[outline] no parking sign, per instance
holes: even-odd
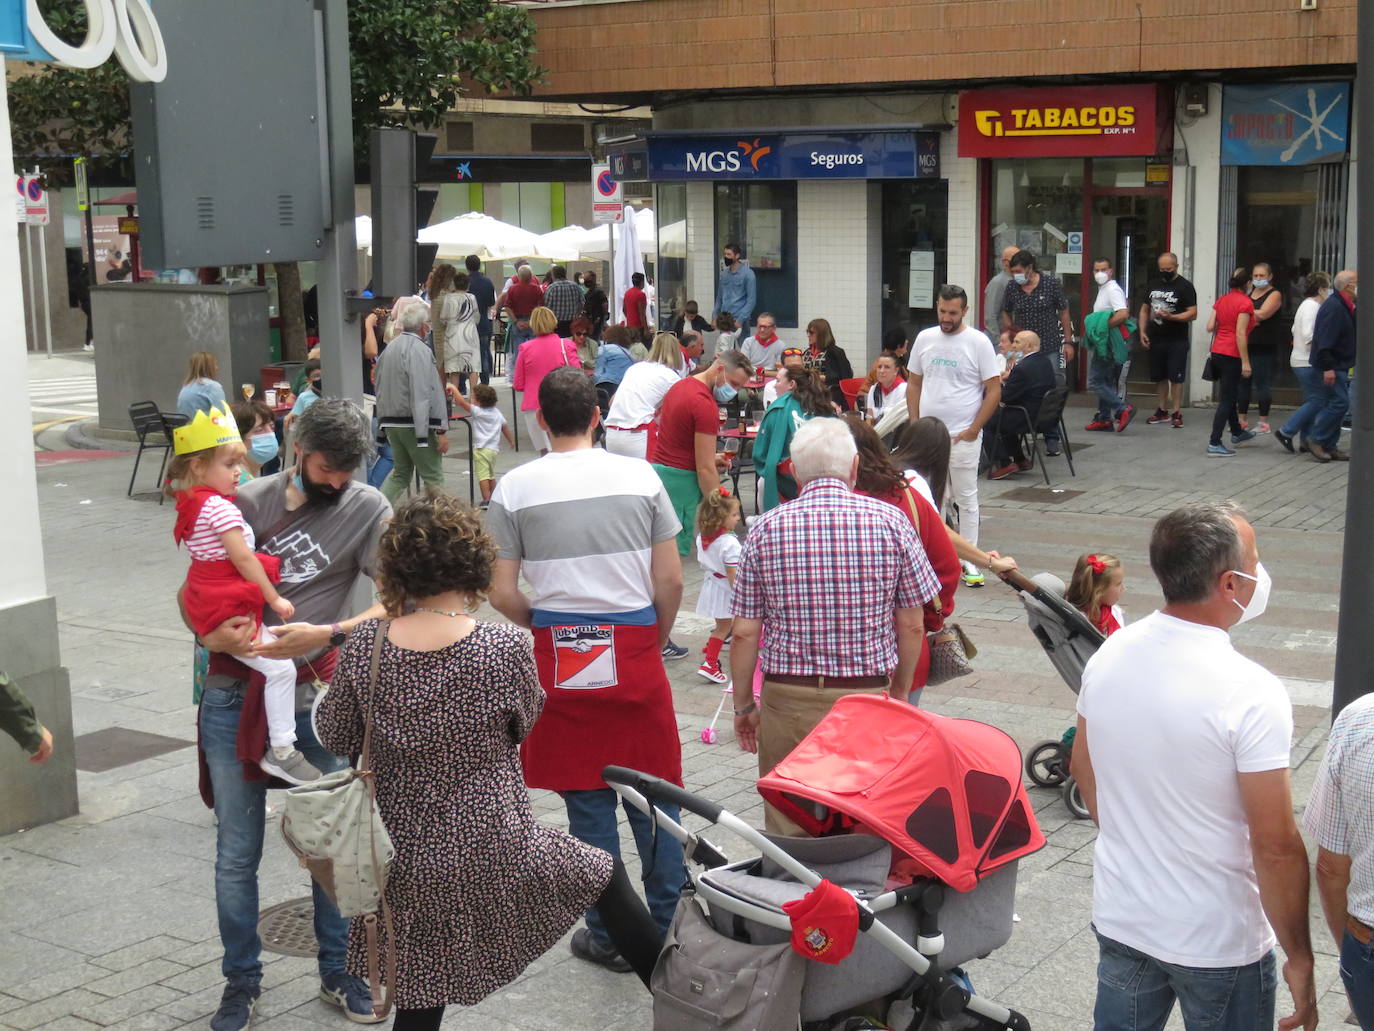
[[[19,176],[16,183],[19,196],[25,212],[25,219],[29,224],[43,226],[48,225],[50,220],[48,196],[40,179],[35,176]]]
[[[593,221],[597,224],[618,223],[623,221],[623,185],[612,177],[609,164],[594,164],[592,168],[593,194]]]

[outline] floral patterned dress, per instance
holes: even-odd
[[[397,937],[396,1005],[409,1009],[452,1004],[472,1005],[515,978],[532,961],[556,943],[601,894],[610,879],[612,860],[606,853],[534,820],[517,750],[542,710],[544,699],[527,634],[511,625],[479,622],[467,638],[435,651],[413,651],[385,642],[380,657],[371,757],[380,811],[397,850],[386,889]],[[333,684],[320,702],[316,719],[320,742],[339,755],[357,755],[362,746],[371,651],[378,621],[362,623],[344,646]],[[350,930],[348,968],[365,979],[367,952],[360,920]]]

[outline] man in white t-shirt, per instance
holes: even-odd
[[[1315,1029],[1317,1016],[1308,915],[1308,859],[1294,820],[1289,768],[1293,724],[1290,700],[1279,679],[1233,649],[1228,629],[1263,613],[1270,587],[1251,525],[1231,503],[1197,503],[1174,511],[1154,525],[1149,558],[1166,600],[1164,608],[1112,635],[1088,662],[1082,679],[1071,769],[1099,831],[1094,851],[1093,922],[1100,946],[1095,1028],[1115,1031],[1163,1029],[1177,999],[1187,1026],[1242,1031],[1275,1026],[1275,938],[1287,957],[1282,971],[1294,1001],[1296,1014],[1281,1027]]]
[[[966,292],[960,287],[948,283],[940,288],[937,303],[938,327],[921,331],[913,345],[906,398],[909,420],[914,423],[919,417],[930,416],[942,419],[951,435],[950,474],[953,498],[959,509],[959,532],[972,544],[977,545],[979,530],[979,503],[977,481],[983,428],[998,407],[1002,386],[994,346],[985,333],[964,324],[968,308]],[[970,587],[982,586],[985,577],[971,562],[964,562],[963,583]]]
[[[1088,385],[1099,397],[1097,414],[1084,430],[1122,432],[1134,417],[1135,407],[1125,400],[1123,385],[1129,362],[1120,363],[1093,352],[1090,357]],[[1129,316],[1129,312],[1124,291],[1114,277],[1114,271],[1110,259],[1100,258],[1093,262],[1094,278],[1099,287],[1092,311],[1094,315],[1101,312],[1109,312],[1107,324],[1109,334],[1120,334]]]
[[[682,371],[656,361],[643,361],[633,365],[626,371],[619,387],[614,394],[607,416],[605,446],[610,453],[642,459],[647,458],[650,431],[659,408],[668,390],[682,379]]]

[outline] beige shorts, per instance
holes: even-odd
[[[475,475],[478,481],[492,480],[496,478],[494,466],[498,453],[498,449],[484,448],[475,448],[473,452]]]

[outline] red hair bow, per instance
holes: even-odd
[[[1086,560],[1088,566],[1092,569],[1095,574],[1100,575],[1105,572],[1106,567],[1106,563],[1096,555],[1089,555]]]
[[[722,497],[728,498],[732,496],[730,489],[724,486],[719,487],[719,492]]]

